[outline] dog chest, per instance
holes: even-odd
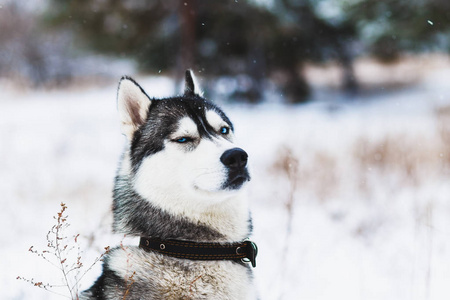
[[[136,247],[129,247],[125,248],[118,248],[110,253],[108,268],[121,278],[124,282],[123,293],[127,293],[127,299],[244,299],[252,299],[252,277],[250,269],[245,266],[229,261],[195,261],[172,258],[155,253],[148,253]]]

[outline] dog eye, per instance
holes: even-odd
[[[220,133],[225,135],[229,133],[230,131],[230,129],[228,127],[224,126],[225,127],[221,127],[220,132]]]
[[[178,143],[185,143],[190,141],[193,139],[186,137],[181,137],[181,138],[174,140]]]

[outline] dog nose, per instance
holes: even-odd
[[[220,161],[226,166],[230,168],[235,169],[243,168],[247,165],[248,155],[243,149],[239,148],[234,148],[228,150],[224,152],[220,158]]]

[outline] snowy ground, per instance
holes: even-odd
[[[255,107],[224,106],[234,123],[243,148],[249,151],[253,177],[250,190],[255,229],[254,240],[258,243],[260,251],[255,272],[257,285],[262,299],[347,299],[450,299],[450,89],[438,74],[435,81],[431,78],[406,91],[347,102],[333,103],[332,99],[314,104],[290,107],[268,104]],[[51,217],[58,212],[60,202],[67,203],[71,233],[79,233],[86,266],[107,245],[116,246],[121,239],[110,234],[110,211],[112,180],[124,140],[120,134],[115,107],[115,85],[104,88],[85,91],[57,91],[49,92],[5,91],[0,97],[0,199],[2,207],[0,222],[0,289],[4,299],[58,299],[62,298],[16,279],[17,276],[59,284],[61,276],[57,269],[28,251],[31,244],[36,249],[45,249],[47,232],[56,221]],[[168,95],[174,86],[164,78],[141,80],[150,95]],[[88,287],[100,272],[99,263],[82,279],[81,288]]]

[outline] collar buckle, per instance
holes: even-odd
[[[245,263],[249,263],[249,261],[254,269],[256,266],[256,257],[258,253],[258,249],[256,243],[252,242],[254,241],[247,240],[243,243],[246,244],[246,257],[242,258],[241,261]]]

